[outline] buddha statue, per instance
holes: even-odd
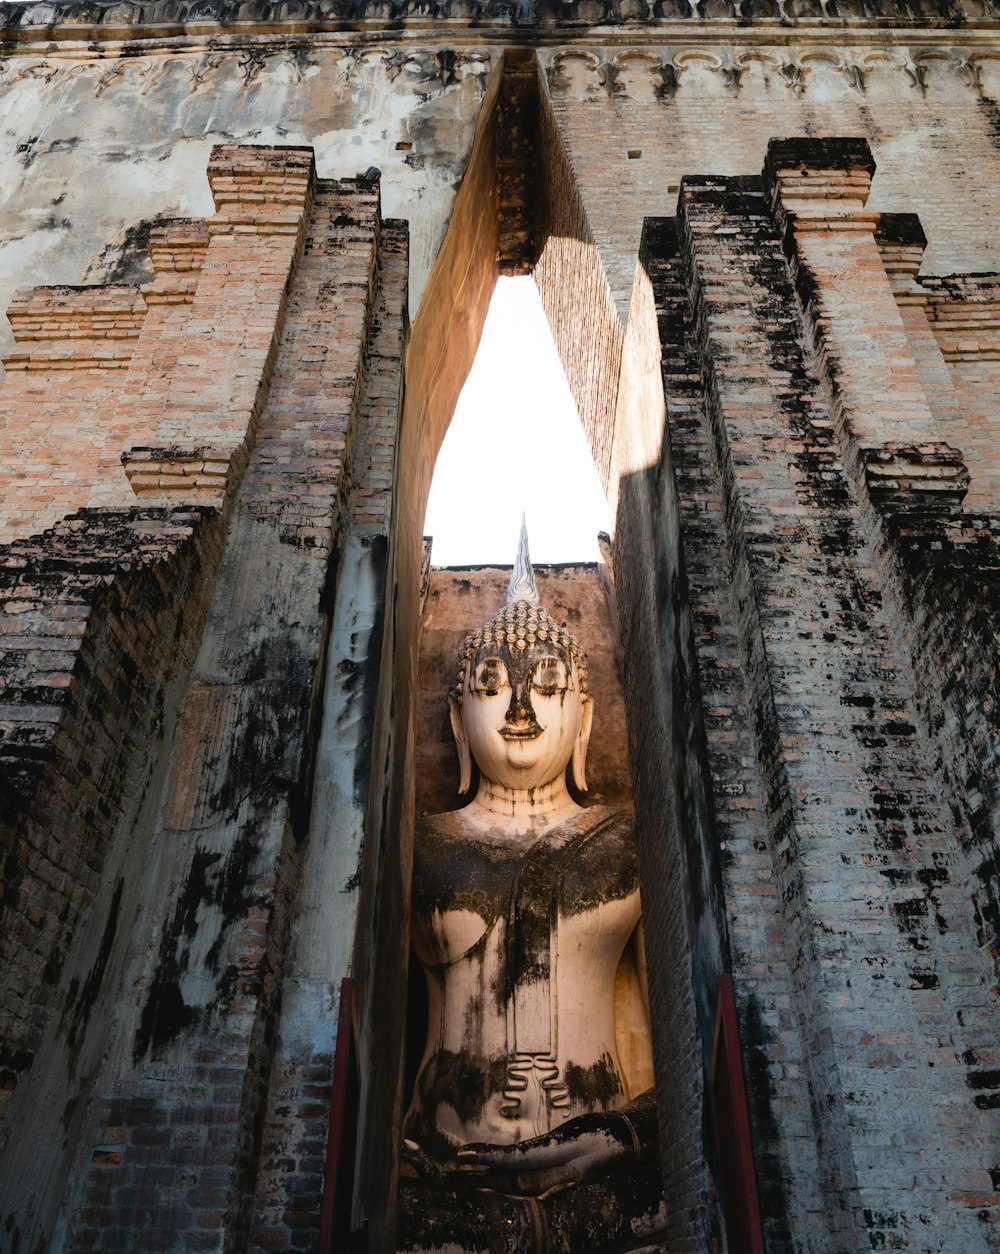
[[[412,942],[426,977],[429,1031],[404,1126],[399,1250],[544,1254],[657,1249],[664,1222],[641,945],[638,873],[631,818],[626,812],[576,804],[567,785],[567,767],[580,794],[586,791],[585,766],[594,706],[587,684],[587,659],[577,640],[539,605],[523,524],[520,547],[505,604],[491,623],[466,638],[449,700],[463,793],[470,791],[476,762],[479,786],[465,808],[421,819],[415,831]]]

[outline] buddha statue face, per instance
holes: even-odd
[[[536,641],[522,648],[493,644],[483,645],[471,658],[465,674],[457,737],[464,734],[467,750],[487,778],[514,790],[530,790],[546,784],[562,775],[579,745],[576,783],[586,789],[583,767],[590,728],[591,698],[581,691],[580,674],[571,653],[556,640]]]
[[[459,665],[456,686],[450,694],[452,725],[459,754],[461,771],[460,792],[469,791],[473,758],[485,779],[519,792],[529,792],[560,778],[572,761],[574,784],[586,792],[585,763],[594,703],[587,689],[587,659],[575,638],[540,606],[527,548],[527,537],[522,523],[521,543],[506,602],[491,623],[467,637]]]

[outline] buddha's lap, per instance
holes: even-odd
[[[442,1187],[441,1183],[409,1179],[400,1180],[400,1215],[398,1251],[402,1254],[422,1254],[444,1248],[460,1249],[469,1254],[610,1254],[657,1248],[657,1235],[663,1233],[662,1182],[659,1168],[650,1166],[570,1186],[538,1198],[509,1195],[472,1187]]]

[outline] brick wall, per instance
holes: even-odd
[[[667,239],[665,256],[654,259],[647,247],[633,297],[635,311],[626,338],[616,426],[618,489],[614,566],[639,856],[662,1165],[670,1225],[669,1248],[681,1251],[718,1248],[718,1223],[712,1207],[703,1133],[704,1108],[703,1075],[718,975],[726,961],[717,839],[705,757],[705,733],[692,639],[692,621],[679,542],[680,522],[669,447],[664,438],[664,387],[660,377],[661,356],[673,372],[678,390],[692,397],[688,331],[666,294],[670,252]],[[684,400],[667,393],[683,413]]]
[[[360,180],[315,183],[310,154],[295,150],[217,150],[210,166],[218,214],[208,222],[171,222],[150,233],[155,279],[142,290],[101,288],[28,297],[17,309],[23,342],[59,317],[58,333],[91,341],[119,307],[140,312],[125,384],[80,399],[78,421],[55,456],[49,440],[38,484],[62,456],[71,469],[65,498],[39,501],[16,522],[23,528],[91,493],[108,502],[5,549],[8,694],[4,765],[7,794],[38,828],[36,839],[18,831],[5,882],[13,908],[9,977],[17,986],[5,1026],[11,1089],[42,1039],[40,1064],[23,1090],[54,1087],[52,1117],[9,1120],[2,1153],[27,1169],[6,1175],[4,1211],[17,1242],[48,1242],[60,1213],[68,1248],[214,1248],[254,1232],[266,1248],[308,1249],[315,1241],[335,1017],[331,992],[351,969],[354,927],[318,880],[300,879],[327,676],[343,681],[343,657],[324,662],[331,620],[349,622],[358,587],[338,580],[351,544],[382,552],[371,607],[383,624],[406,301],[406,227],[380,221],[377,185]],[[334,730],[326,754],[352,752],[386,807],[382,847],[395,846],[399,789],[388,720],[380,715],[368,741]],[[368,1212],[391,1227],[392,1143],[363,1177]],[[379,1048],[399,1025],[376,1025],[379,1001],[360,979],[361,1048]],[[405,962],[383,935],[396,910],[378,927],[368,978],[385,984],[387,961],[405,981]],[[376,1086],[365,1103],[376,1123],[391,1122],[400,1095]],[[300,933],[339,925],[340,954],[317,954]],[[83,938],[91,967],[73,958],[59,983],[64,952]],[[375,633],[369,670],[379,691],[382,639]],[[295,1004],[304,973],[326,992]],[[59,1152],[48,1139],[61,1115],[67,1134]],[[288,959],[286,1019],[278,1016]],[[380,707],[374,690],[365,700],[370,719]],[[397,865],[392,893],[407,891]],[[42,344],[46,366],[60,354]],[[10,411],[29,414],[30,397]]]
[[[610,482],[614,418],[624,329],[616,311],[613,294],[578,179],[567,152],[564,134],[545,89],[541,86],[536,163],[540,168],[540,202],[538,211],[541,246],[534,274],[552,334],[605,491],[614,492]]]
[[[376,186],[365,180],[315,181],[308,152],[217,150],[210,169],[216,216],[165,222],[149,235],[154,279],[137,288],[35,289],[15,302],[2,462],[11,494],[8,616],[14,627],[10,793],[30,823],[65,814],[59,857],[91,856],[73,884],[51,872],[41,838],[17,846],[37,903],[17,889],[11,1072],[59,1073],[82,1038],[81,1062],[36,1147],[5,1133],[23,1244],[50,1237],[66,1178],[69,1248],[311,1248],[339,982],[349,970],[357,982],[356,1036],[364,1079],[354,1218],[376,1248],[391,1249],[414,758],[420,527],[434,456],[473,354],[499,263],[537,254],[536,276],[617,518],[614,570],[646,916],[658,1086],[673,1250],[702,1250],[722,1242],[704,1081],[719,972],[734,972],[768,1249],[988,1249],[996,1210],[997,742],[994,277],[927,273],[990,264],[997,244],[981,226],[995,195],[993,65],[917,50],[904,62],[896,32],[875,61],[842,49],[812,58],[754,35],[753,52],[625,48],[624,36],[543,50],[544,83],[523,51],[504,66],[488,93],[462,189],[407,352],[405,230],[380,218]],[[32,979],[71,946],[56,992]],[[844,131],[863,139],[782,141],[763,154],[770,137]],[[511,153],[512,100],[534,132]],[[436,50],[429,74],[446,80],[458,64]],[[47,785],[58,753],[70,787]],[[918,207],[923,228],[887,217]],[[67,1151],[50,1155],[65,1112]],[[215,542],[229,528],[214,589]],[[88,818],[88,788],[109,799]]]
[[[118,1161],[95,1160],[73,1228],[73,1249],[148,1241],[150,1203],[172,1218],[162,1248],[211,1249],[250,1237],[258,1167],[263,1170],[257,1231],[274,1248],[308,1248],[315,1235],[316,1195],[302,1213],[301,1193],[315,1183],[323,1146],[324,1104],[310,1090],[330,1057],[322,1049],[294,1079],[306,1087],[290,1163],[277,1163],[263,1145],[272,1072],[278,1079],[278,1126],[283,1064],[276,1053],[281,985],[311,804],[312,762],[321,721],[322,661],[329,623],[332,564],[343,537],[378,266],[380,225],[377,192],[369,183],[320,184],[278,338],[275,370],[244,479],[234,501],[232,527],[201,649],[175,736],[166,812],[168,852],[149,872],[147,922],[162,939],[140,964],[140,1000],[128,1028],[132,1068],[107,1075],[95,1115],[95,1144],[122,1135]],[[328,1031],[328,1002],[314,1030]]]
[[[46,534],[4,546],[2,554],[4,593],[2,744],[5,875],[4,1009],[3,1046],[23,1061],[5,1071],[5,1098],[28,1066],[41,1035],[43,1014],[63,993],[62,969],[80,920],[98,889],[107,851],[139,779],[162,712],[162,692],[175,670],[183,671],[190,640],[183,639],[184,627],[194,634],[202,611],[196,599],[217,556],[218,536],[211,510],[88,511],[74,515]],[[74,1010],[75,996],[67,996],[61,1008],[64,1019]]]
[[[385,686],[386,600],[392,581],[390,544],[403,355],[408,328],[406,314],[408,239],[405,224],[386,219],[381,226],[354,440],[327,653],[322,708],[323,731],[316,749],[309,841],[302,853],[281,998],[281,1009],[268,1095],[251,1237],[255,1249],[314,1250],[321,1200],[340,978],[353,975],[360,1069],[364,1080],[362,1119],[377,1129],[396,1125],[399,1096],[391,1080],[398,1072],[402,1025],[394,1010],[405,986],[405,893],[395,808],[399,791],[393,758],[391,699],[380,699]],[[358,1226],[367,1222],[373,1240],[385,1239],[393,1224],[394,1144],[376,1132],[358,1182]],[[337,291],[346,308],[364,307],[356,281],[344,276]],[[363,899],[361,889],[364,857],[375,863],[375,882]],[[314,377],[308,387],[318,397],[329,392]],[[331,309],[330,327],[339,320]]]
[[[653,927],[649,957],[665,1152],[688,1183],[679,1241],[706,1241],[698,1107],[663,1100],[665,1078],[696,1027],[704,1047],[714,964],[729,962],[736,980],[767,1248],[912,1249],[988,1248],[994,1201],[990,1186],[992,982],[993,865],[970,856],[968,807],[991,793],[994,651],[987,644],[995,563],[992,518],[953,515],[965,489],[964,466],[940,441],[920,372],[899,319],[859,186],[870,174],[866,147],[805,142],[770,146],[766,183],[753,179],[685,179],[677,223],[648,223],[626,349],[620,415],[632,404],[631,435],[623,450],[616,565],[627,691],[650,658],[684,659],[654,710],[630,727],[638,818],[675,710],[686,697],[692,708],[681,724],[704,736],[705,771],[690,754],[684,776],[712,793],[699,819],[679,785],[676,749],[645,839],[653,883],[678,882],[687,917]],[[652,440],[657,401],[643,328],[656,312],[661,337],[667,443]],[[708,910],[691,841],[719,859],[717,908]],[[681,964],[691,972],[695,1006],[687,1008],[666,977]],[[676,643],[664,648],[661,624],[673,621]],[[674,586],[656,594],[656,583],[674,569]],[[927,444],[913,444],[912,420]]]
[[[114,286],[97,288],[40,288],[21,292],[8,312],[17,346],[6,358],[5,414],[0,429],[0,484],[6,504],[0,537],[6,540],[40,531],[75,509],[90,503],[90,484],[110,471],[119,491],[103,503],[125,505],[130,495],[119,465],[103,465],[105,431],[92,417],[105,409],[128,368],[144,320],[145,306],[136,288]]]
[[[4,631],[0,653],[3,699],[0,716],[0,763],[3,772],[2,839],[4,861],[2,949],[3,1132],[0,1141],[12,1241],[50,1226],[71,1167],[89,1089],[109,1040],[108,998],[117,999],[122,947],[137,905],[137,882],[129,860],[143,858],[142,820],[158,789],[157,764],[183,679],[191,666],[220,550],[221,522],[212,508],[83,510],[42,535],[0,549]]]
[[[149,235],[155,279],[143,287],[36,288],[19,294],[9,313],[17,345],[7,358],[6,406],[0,430],[0,487],[8,498],[0,538],[31,534],[81,505],[130,505],[136,496],[155,503],[177,498],[189,503],[220,505],[242,472],[268,385],[289,277],[300,247],[303,224],[315,177],[310,149],[216,148],[208,169],[218,212],[207,222],[178,221],[161,224]]]
[[[998,270],[998,241],[987,224],[997,193],[995,121],[998,91],[994,53],[969,50],[972,77],[962,69],[963,58],[909,44],[909,56],[891,40],[876,52],[849,39],[841,46],[824,34],[822,50],[809,39],[769,45],[758,35],[730,32],[718,43],[624,45],[615,38],[538,50],[562,142],[619,311],[627,315],[643,219],[674,213],[681,178],[697,174],[751,175],[760,171],[759,155],[773,136],[866,136],[879,166],[870,203],[875,212],[918,212],[928,236],[926,270],[934,274]]]
[[[959,1051],[953,1029],[948,1039],[957,1046],[926,1065],[947,1066],[966,1091],[953,1121],[962,1127],[965,1173],[955,1172],[949,1186],[953,1208],[946,1221],[954,1228],[964,1222],[982,1242],[995,1215],[996,1199],[987,1187],[992,1149],[992,1076],[979,1060],[991,1058],[996,1008],[991,969],[996,970],[988,919],[995,916],[994,840],[996,780],[994,583],[996,518],[977,501],[966,502],[965,452],[934,442],[914,450],[887,450],[900,464],[891,492],[869,463],[856,487],[862,520],[871,541],[896,647],[911,667],[916,733],[922,737],[924,772],[934,780],[950,819],[935,871],[916,872],[925,892],[911,888],[910,926],[940,900],[946,905],[935,914],[938,931],[951,930],[954,950],[927,972],[926,985],[941,989],[967,1039]],[[943,284],[947,316],[938,336],[945,359],[961,354],[960,344],[977,356],[976,324],[988,346],[990,276],[955,277]],[[832,283],[849,292],[852,278],[849,272],[832,277],[814,292],[806,311],[823,359],[842,366],[845,360],[840,329],[822,318]],[[848,449],[852,435],[844,414],[854,400],[856,380],[849,366],[833,386],[834,411],[842,444]],[[868,356],[890,381],[899,365],[898,353],[885,358],[876,337]],[[788,219],[794,235],[793,265],[802,265],[804,250],[793,210]],[[947,327],[971,323],[970,341]],[[944,1122],[949,1113],[943,1104],[931,1117]],[[884,382],[880,392],[892,395]]]

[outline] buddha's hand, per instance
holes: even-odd
[[[590,1113],[571,1119],[551,1133],[511,1145],[502,1146],[480,1143],[466,1145],[458,1153],[458,1170],[475,1176],[477,1184],[503,1193],[535,1196],[634,1166],[644,1157],[644,1148],[638,1131],[626,1111]]]
[[[443,1167],[431,1159],[418,1143],[410,1139],[404,1139],[403,1142],[400,1167],[402,1176],[409,1178],[419,1178],[427,1180],[439,1180],[443,1174]]]

